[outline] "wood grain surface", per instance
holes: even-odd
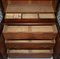
[[[51,26],[4,26],[3,33],[5,39],[51,39],[55,38],[57,33],[57,29],[55,25]],[[47,31],[46,32],[46,30],[47,30]]]

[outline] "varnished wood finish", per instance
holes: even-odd
[[[55,41],[56,40],[6,40],[5,42],[8,49],[42,49],[40,48],[45,49],[50,49],[54,47]]]
[[[43,25],[46,24],[44,25],[49,24],[50,24],[50,25],[55,23],[55,19],[5,19],[5,21],[3,22],[8,23],[15,23],[13,24],[17,23],[20,24],[20,23],[24,24],[24,23],[28,24],[26,23],[31,23],[32,26],[34,22],[36,24],[37,23],[38,25],[38,23]]]
[[[9,0],[8,3],[7,7],[6,12],[54,12],[54,10],[52,6],[52,0],[50,1],[44,1],[46,0],[41,1],[43,0],[35,1],[30,0],[26,1],[11,1]],[[13,8],[14,6],[14,10]],[[21,7],[22,7],[22,8],[21,9]],[[44,9],[44,7],[45,7],[45,8]]]
[[[56,37],[57,31],[57,30],[55,25],[51,26],[4,26],[3,34],[5,39],[52,39]],[[46,30],[47,30],[47,31],[46,32]]]
[[[4,39],[2,33],[3,25],[4,24],[0,23],[0,59],[1,59],[2,56],[3,59],[7,59],[7,52]],[[1,9],[0,11],[1,13]]]
[[[19,23],[15,22],[17,23],[11,22],[7,23],[3,23],[6,25],[13,26],[17,26],[15,25],[19,26],[23,26],[21,25],[26,26],[50,26],[56,24],[54,23]]]
[[[7,59],[7,52],[4,40],[2,34],[0,34],[0,58],[2,56],[3,59]]]
[[[49,57],[53,56],[53,49],[55,45],[55,42],[57,41],[55,41],[57,33],[58,32],[57,29],[55,21],[56,17],[55,14],[56,10],[55,12],[56,5],[55,0],[5,0],[7,1],[2,3],[4,3],[3,6],[6,2],[9,3],[4,6],[5,10],[4,9],[5,15],[4,20],[4,24],[3,33],[2,31],[5,41],[5,45],[6,43],[8,57],[24,57],[22,58],[26,57],[35,58],[45,57]]]
[[[32,23],[33,26],[33,23],[36,23],[45,24],[43,23],[47,24],[51,23],[50,24],[52,23],[53,25],[55,22],[55,14],[53,13],[36,13],[32,12],[34,13],[8,13],[5,15],[5,19],[4,22],[7,23]]]
[[[25,3],[27,4],[32,2],[32,3],[39,2],[39,1],[43,1],[43,5],[48,2],[52,2],[48,4],[51,4],[50,6],[52,7],[53,11],[52,12],[54,12],[55,10],[56,3],[57,1],[56,0],[18,0],[16,1],[16,0],[2,0],[5,13],[6,12],[6,8],[8,6],[8,2],[9,2],[9,4],[12,4],[13,5],[13,4],[20,4],[23,3],[23,4]],[[52,8],[48,7],[47,11],[50,11],[51,12],[51,10],[50,10]],[[45,5],[48,6],[48,5]],[[13,8],[10,8],[13,9]],[[44,10],[46,10],[44,9]],[[48,9],[50,9],[48,10]],[[44,8],[44,7],[43,8]],[[53,7],[54,7],[54,8]],[[15,12],[16,12],[16,11]]]
[[[59,55],[60,57],[60,26],[59,28],[58,32],[59,30],[56,40],[56,44],[54,50],[54,58],[58,57]]]
[[[23,57],[23,58],[40,58],[41,57],[42,58],[43,57],[43,58],[51,57],[53,52],[52,50],[40,50],[40,53],[39,50],[36,51],[35,49],[35,52],[33,52],[30,50],[30,52],[28,51],[24,53],[24,52],[19,52],[19,53],[15,50],[16,52],[13,52],[13,50],[8,51],[8,57],[19,57],[22,58]],[[14,54],[12,55],[12,54]],[[34,50],[33,50],[34,51]],[[12,52],[11,51],[12,51]],[[43,52],[42,51],[43,51]],[[38,53],[37,52],[38,52]]]
[[[7,4],[8,4],[8,0],[2,0],[2,4],[4,9],[4,12],[6,12]]]

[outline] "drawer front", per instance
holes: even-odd
[[[29,58],[27,57],[32,58],[43,58],[41,57],[45,58],[50,57],[53,55],[53,50],[8,50],[7,53],[8,53],[8,57],[12,57],[17,58],[15,57],[25,58]]]
[[[11,25],[15,24],[13,25],[18,24],[18,25],[21,24],[25,25],[23,24],[28,25],[51,25],[55,24],[55,19],[27,19],[29,20],[25,19],[21,20],[23,19],[11,19],[13,20],[9,19],[5,19],[4,23],[7,24],[13,24]],[[29,23],[31,24],[28,24]]]
[[[35,23],[39,23],[43,25],[44,24],[51,24],[55,23],[55,14],[53,13],[38,13],[40,14],[36,13],[6,13],[5,17],[5,21],[3,22],[8,23],[33,23],[31,24]]]
[[[8,49],[41,49],[39,48],[46,49],[52,49],[54,47],[55,41],[56,40],[5,40],[6,46]]]
[[[56,34],[52,33],[5,33],[3,34],[5,39],[25,39],[23,40],[28,39],[51,39],[55,38]]]

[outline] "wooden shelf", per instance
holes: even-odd
[[[45,1],[46,0],[40,1],[42,0],[36,1],[31,1],[33,0],[25,1],[19,1],[17,2],[16,0],[16,2],[8,0],[8,3],[6,11],[8,14],[8,12],[12,13],[16,13],[17,11],[17,13],[21,12],[25,13],[23,12],[55,12],[53,7],[53,3],[52,2],[54,1],[47,1],[49,0]]]

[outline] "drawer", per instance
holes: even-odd
[[[54,39],[56,37],[57,31],[56,25],[46,26],[7,26],[5,25],[3,30],[3,34],[5,39]]]
[[[46,13],[48,14],[44,13],[22,13],[24,14],[20,13],[8,13],[5,15],[5,19],[28,19],[26,20],[31,19],[40,19],[38,18],[43,19],[55,19],[55,14],[51,13]]]
[[[52,49],[54,47],[55,41],[56,40],[5,40],[6,46],[8,49],[41,49],[39,48],[46,49]]]
[[[53,55],[53,50],[7,50],[8,57],[12,57],[17,58],[15,57],[26,58],[24,57],[29,58],[43,58],[41,57],[45,58],[50,57]]]
[[[5,24],[16,25],[28,25],[26,26],[30,25],[34,25],[32,26],[39,25],[51,25],[55,24],[55,19],[5,19],[4,22]]]
[[[3,22],[8,23],[33,23],[31,24],[35,23],[39,23],[43,25],[44,24],[51,24],[55,23],[55,14],[53,13],[6,13],[5,17],[5,21]]]

